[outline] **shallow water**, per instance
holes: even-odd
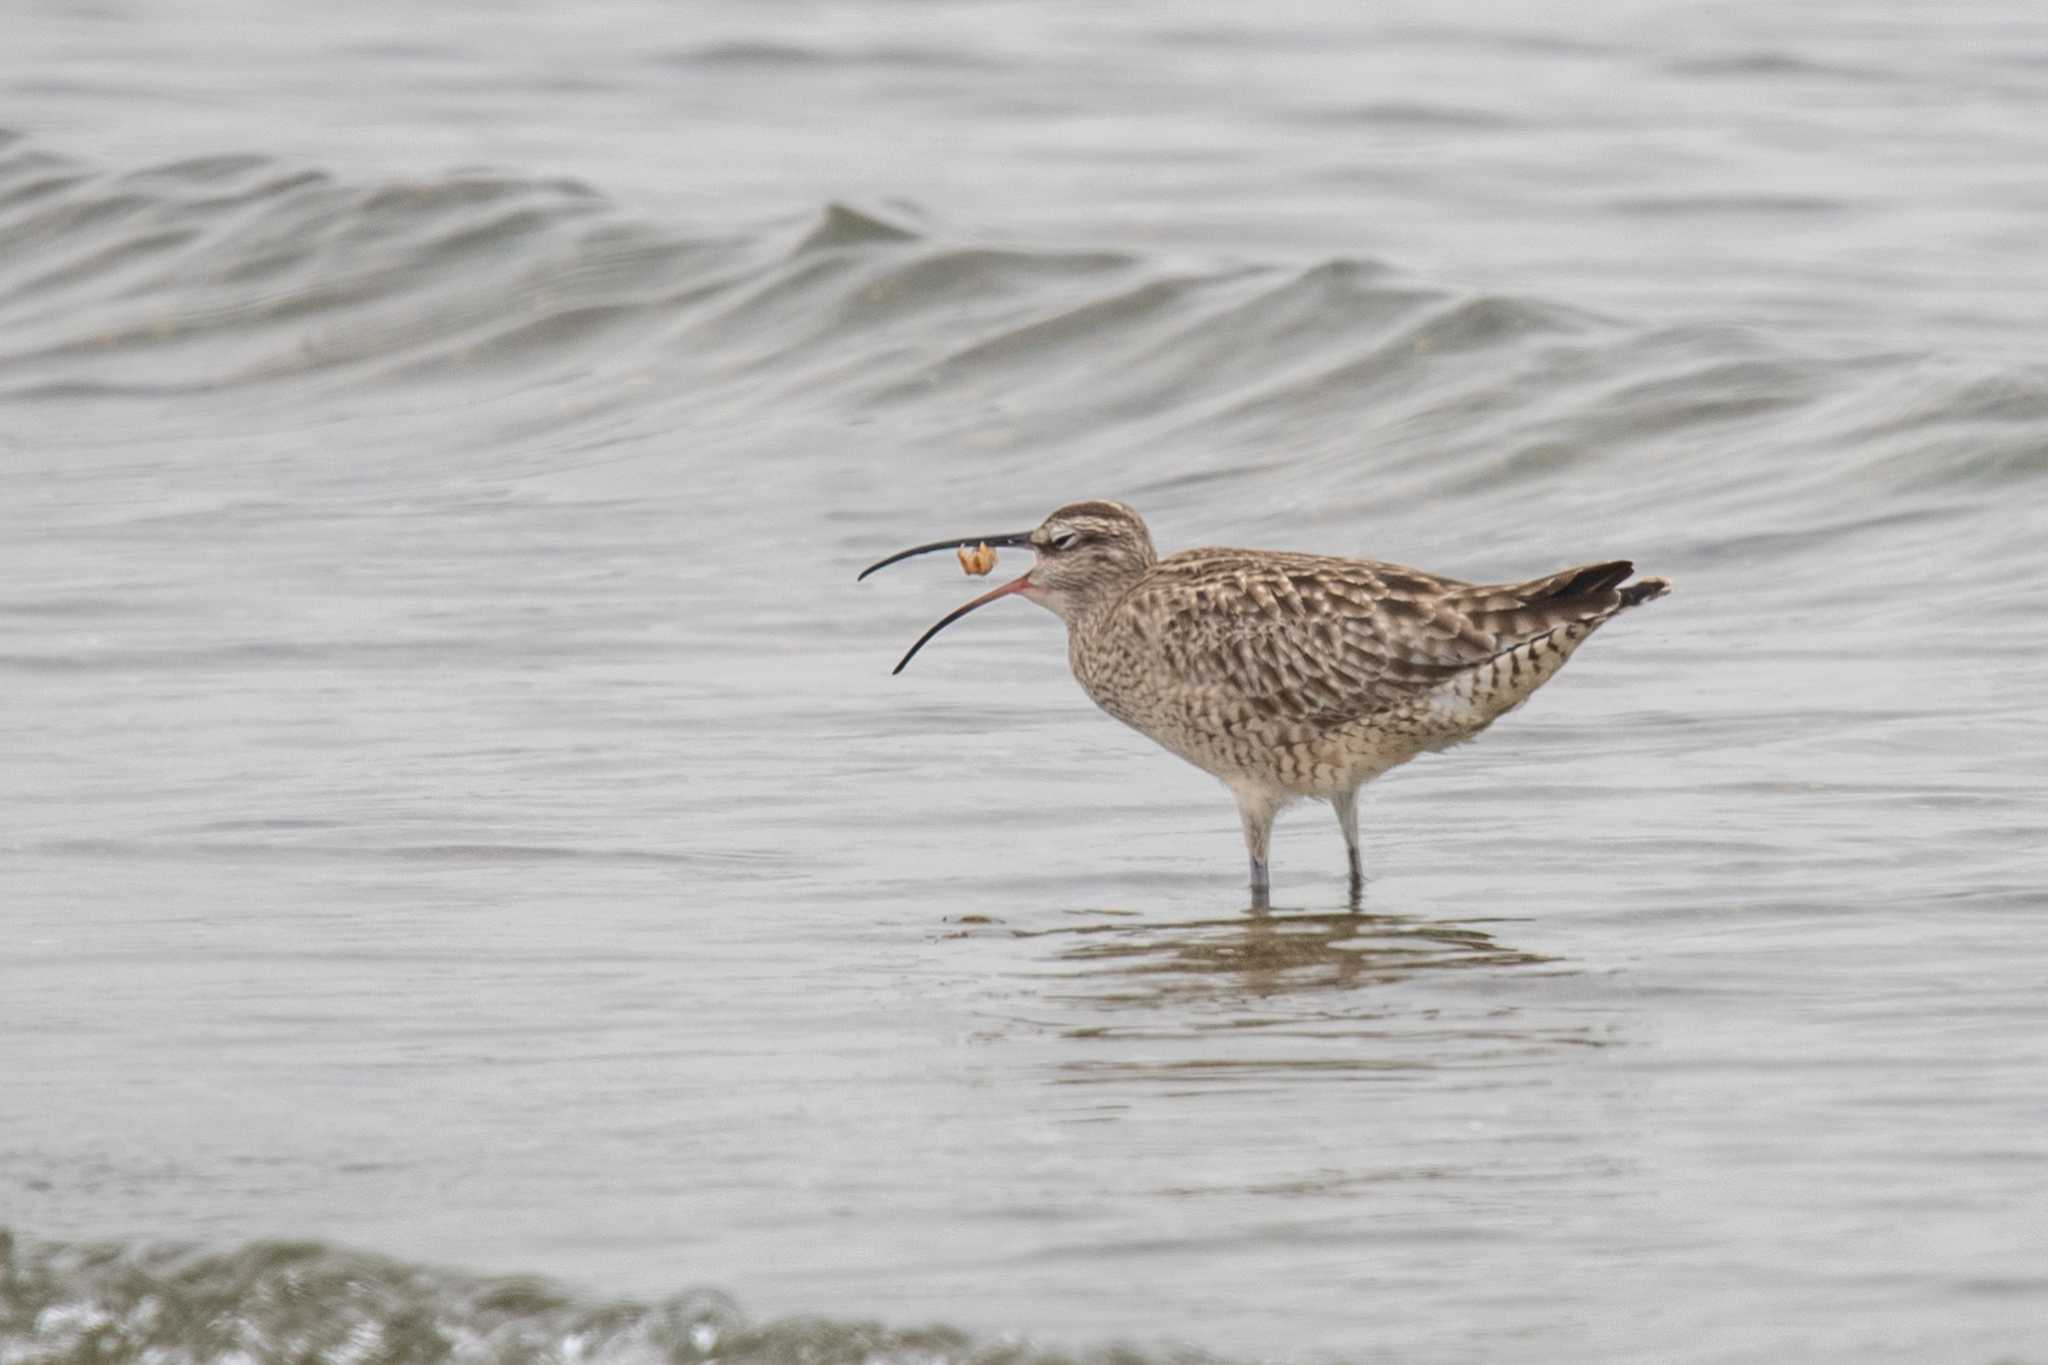
[[[2,1215],[12,1227],[10,1349],[67,1349],[165,1241],[215,1249],[174,1292],[280,1332],[262,1276],[304,1254],[380,1312],[439,1315],[450,1339],[561,1354],[956,1356],[1002,1340],[1276,1359],[2035,1360],[2048,1348],[2044,789],[2048,368],[2038,230],[2048,25],[2026,8],[1602,4],[1539,20],[1500,6],[1191,17],[1179,7],[523,5],[486,20],[377,2],[283,12],[225,0],[198,12],[34,7],[0,52],[12,99],[0,154],[0,673]],[[1165,549],[1222,542],[1369,555],[1484,579],[1625,554],[1678,589],[1601,633],[1533,703],[1474,745],[1400,769],[1366,794],[1368,896],[1353,915],[1327,810],[1282,817],[1272,915],[1245,914],[1236,816],[1224,791],[1094,711],[1066,676],[1058,623],[1018,603],[977,614],[891,678],[901,648],[972,589],[938,558],[852,581],[879,554],[945,534],[1013,529],[1091,495],[1131,500]],[[500,1302],[468,1277],[518,1272],[570,1285]],[[665,1304],[612,1338],[589,1318],[620,1295]],[[743,1352],[705,1286],[769,1323]],[[113,1269],[52,1242],[110,1243]],[[276,1238],[379,1252],[273,1252]],[[860,1336],[863,1318],[941,1334]]]

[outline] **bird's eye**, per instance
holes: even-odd
[[[1080,538],[1076,532],[1070,530],[1057,533],[1051,538],[1050,545],[1056,550],[1064,551],[1072,549],[1078,542]]]

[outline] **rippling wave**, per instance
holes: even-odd
[[[432,181],[356,184],[256,155],[209,156],[127,171],[99,170],[16,138],[0,157],[0,398],[15,400],[216,393],[267,386],[332,394],[398,384],[681,383],[703,407],[745,413],[801,400],[856,421],[877,417],[1073,465],[1113,452],[1137,494],[1241,475],[1284,449],[1296,490],[1374,501],[1456,497],[1478,507],[1537,494],[1533,515],[1558,515],[1555,474],[1570,466],[1573,497],[1681,498],[1690,515],[1669,525],[1689,553],[1709,553],[1736,516],[1750,532],[1778,506],[1799,520],[1807,547],[1839,547],[1843,533],[1811,526],[1803,490],[1830,481],[1837,512],[1921,488],[2029,484],[2048,473],[2048,452],[2030,426],[2048,406],[2048,374],[2025,365],[1991,372],[1912,353],[1798,354],[1730,327],[1646,326],[1548,300],[1464,292],[1369,261],[1214,264],[1121,252],[966,244],[925,223],[833,204],[809,220],[729,224],[695,235],[634,220],[579,183],[473,172]],[[1746,458],[1767,430],[1781,462]],[[1364,447],[1373,449],[1368,487],[1353,479]],[[1654,484],[1633,472],[1656,459]]]
[[[205,1365],[225,1361],[316,1361],[326,1365],[410,1365],[428,1362],[583,1362],[600,1365],[729,1361],[763,1365],[1035,1365],[1077,1361],[1116,1365],[1204,1365],[1217,1359],[1187,1350],[1052,1352],[1019,1340],[983,1342],[952,1328],[894,1329],[867,1322],[812,1318],[754,1323],[722,1292],[690,1290],[653,1303],[591,1298],[535,1277],[463,1275],[309,1242],[269,1242],[218,1253],[190,1248],[24,1242],[0,1228],[0,1358],[17,1365],[83,1361]]]

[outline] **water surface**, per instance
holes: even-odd
[[[0,142],[0,773],[0,1053],[10,1102],[0,1150],[17,1341],[140,1340],[133,1275],[249,1326],[240,1343],[485,1341],[554,1354],[895,1357],[1132,1342],[1150,1358],[1660,1361],[2034,1359],[2047,1339],[2043,681],[2048,382],[2038,231],[2047,27],[2027,8],[1603,4],[1543,18],[1492,5],[1198,16],[1174,7],[517,5],[488,18],[364,0],[310,10],[31,7],[0,53],[10,110]],[[1367,791],[1368,895],[1354,914],[1327,809],[1282,817],[1271,915],[1246,914],[1235,813],[1220,787],[1097,714],[1066,676],[1058,623],[1020,602],[978,614],[890,678],[903,645],[974,589],[935,557],[855,585],[857,568],[905,543],[1031,524],[1064,500],[1130,500],[1166,549],[1221,543],[1368,555],[1484,579],[1627,555],[1678,590],[1603,632],[1537,700],[1472,746],[1412,764]],[[314,1325],[278,1319],[269,1276],[367,1287]],[[195,1329],[156,1344],[200,1358],[227,1348]]]

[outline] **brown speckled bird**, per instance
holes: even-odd
[[[1028,573],[954,610],[919,638],[895,668],[898,673],[935,634],[972,610],[1007,595],[1021,595],[1056,613],[1067,624],[1070,667],[1089,696],[1106,712],[1223,781],[1236,796],[1250,861],[1254,905],[1267,904],[1269,837],[1277,811],[1296,798],[1326,799],[1334,807],[1347,844],[1353,897],[1362,888],[1356,798],[1360,785],[1415,756],[1470,739],[1549,680],[1592,632],[1621,611],[1665,594],[1670,584],[1660,577],[1624,584],[1634,571],[1628,560],[1590,564],[1514,584],[1478,585],[1378,561],[1211,547],[1158,558],[1143,519],[1122,502],[1090,501],[1065,505],[1033,531],[952,539],[904,550],[869,567],[860,577],[911,556],[968,545],[1032,549],[1038,558]]]

